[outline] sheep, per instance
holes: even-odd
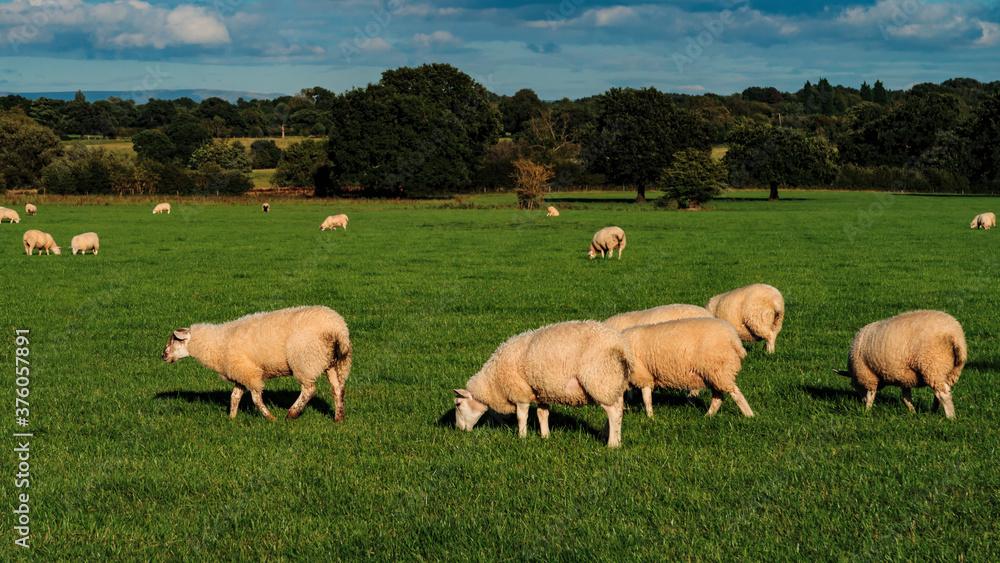
[[[741,360],[746,356],[746,352],[734,328],[727,322],[713,318],[689,318],[631,327],[623,331],[635,357],[636,366],[628,380],[631,386],[641,389],[646,414],[653,418],[652,401],[652,388],[659,387],[687,390],[696,392],[706,387],[712,390],[712,399],[706,416],[713,416],[721,406],[724,392],[730,394],[745,417],[752,417],[753,413],[736,384],[736,376],[741,368]]]
[[[12,223],[20,223],[20,218],[18,214],[15,210],[11,209],[4,208],[0,208],[0,224],[4,219],[8,219]]]
[[[41,255],[41,251],[45,250],[47,256],[51,250],[56,255],[61,255],[61,247],[57,246],[51,235],[38,230],[27,230],[22,238],[28,256],[32,255],[35,248],[39,249],[39,255]]]
[[[607,319],[606,323],[621,331],[634,326],[657,323],[688,318],[712,317],[713,316],[707,309],[693,305],[679,304],[670,304],[644,310],[622,313]]]
[[[835,370],[838,374],[853,378],[853,386],[864,394],[866,410],[870,410],[877,390],[887,385],[900,386],[903,400],[910,412],[916,412],[911,400],[911,388],[929,386],[935,391],[932,413],[943,403],[946,418],[956,418],[950,388],[956,383],[967,360],[967,347],[962,328],[956,319],[944,312],[931,310],[917,310],[903,313],[888,319],[871,323],[859,330],[851,343],[848,360],[848,371]]]
[[[559,216],[559,211],[553,206],[548,206],[547,211],[547,215],[545,216]]]
[[[268,213],[269,211],[270,206],[269,203],[266,202],[262,204],[262,210],[264,213]]]
[[[970,228],[982,228],[987,230],[996,225],[996,218],[994,213],[988,212],[975,216],[975,217],[970,224]]]
[[[343,227],[346,232],[348,218],[344,213],[332,216],[328,216],[324,222],[320,225],[320,232],[328,228],[335,231],[337,226]]]
[[[621,228],[612,226],[600,230],[594,235],[588,251],[589,258],[593,259],[599,252],[603,258],[609,257],[613,255],[613,249],[618,248],[618,257],[620,260],[622,250],[626,245],[626,237],[624,232]],[[605,251],[609,252],[605,257]]]
[[[171,211],[171,207],[169,203],[160,203],[154,207],[153,214],[165,212],[169,215]]]
[[[99,239],[97,234],[93,232],[89,232],[80,235],[74,236],[71,241],[72,254],[76,255],[78,251],[82,254],[85,254],[87,250],[92,250],[95,256],[99,250]]]
[[[287,419],[296,419],[316,391],[315,381],[324,370],[336,400],[334,422],[342,421],[345,416],[344,393],[352,362],[352,350],[347,325],[339,314],[325,306],[304,306],[248,315],[224,324],[197,324],[174,331],[162,353],[162,359],[170,364],[190,355],[204,366],[217,372],[222,379],[235,384],[230,400],[229,419],[235,419],[244,390],[250,389],[253,403],[269,421],[275,418],[262,401],[264,380],[291,375],[301,384],[300,395],[287,413]]]
[[[621,440],[621,424],[624,408],[623,395],[635,364],[632,353],[623,335],[606,324],[593,321],[571,321],[547,326],[512,337],[498,348],[478,373],[468,380],[465,389],[455,389],[456,428],[471,431],[479,419],[488,409],[507,414],[517,412],[519,437],[526,437],[530,402],[538,402],[537,412],[542,438],[549,435],[548,417],[550,404],[578,406],[593,401],[601,405],[608,415],[608,447],[619,447]]]
[[[37,211],[37,207],[34,205],[30,203],[26,203],[25,208],[26,215],[31,216],[32,216],[36,215]]]
[[[782,327],[784,312],[784,302],[780,291],[770,285],[762,284],[754,284],[712,297],[704,307],[715,317],[727,321],[733,326],[743,342],[755,342],[759,340],[766,340],[766,351],[772,354],[775,350],[775,340]]]

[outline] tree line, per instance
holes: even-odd
[[[994,142],[1000,129],[1000,83],[957,78],[938,84],[919,84],[904,91],[888,91],[880,81],[855,88],[807,81],[797,93],[756,86],[730,96],[669,94],[653,88],[613,88],[601,94],[576,100],[543,101],[530,89],[499,97],[450,64],[430,64],[384,71],[379,82],[338,94],[316,87],[272,100],[150,100],[143,105],[119,97],[89,103],[81,92],[71,101],[0,96],[0,189],[43,187],[51,193],[242,193],[251,187],[250,169],[276,168],[275,185],[312,186],[318,196],[426,197],[489,189],[520,190],[519,181],[533,165],[534,192],[544,177],[543,189],[585,186],[632,186],[642,202],[648,189],[663,189],[678,206],[696,206],[724,187],[766,186],[776,198],[781,185],[905,191],[992,193],[1000,192],[1000,154]],[[78,135],[131,138],[136,154],[78,147],[66,150],[59,140]],[[268,138],[288,134],[314,137],[281,150]],[[729,148],[721,162],[708,156],[712,146]],[[245,148],[230,137],[263,137]],[[521,201],[527,206],[540,197],[535,192]]]

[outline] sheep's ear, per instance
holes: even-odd
[[[457,395],[457,397],[471,399],[473,398],[470,392],[464,389],[454,389],[454,391]]]
[[[188,340],[190,337],[190,328],[182,328],[174,331],[173,336],[178,340]]]

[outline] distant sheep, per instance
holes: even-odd
[[[25,206],[25,211],[27,216],[32,216],[36,215],[37,211],[37,210],[36,206],[28,202]]]
[[[206,367],[215,371],[225,380],[235,384],[230,401],[230,418],[235,418],[244,390],[250,389],[253,402],[267,419],[276,418],[262,402],[264,380],[291,375],[301,384],[301,393],[286,415],[290,419],[297,418],[316,391],[315,380],[325,371],[336,401],[334,421],[342,421],[345,415],[344,388],[351,368],[352,352],[347,325],[339,314],[324,306],[305,306],[249,315],[224,324],[197,324],[174,331],[162,354],[163,360],[169,363],[191,356]]]
[[[742,413],[749,418],[754,414],[736,384],[736,376],[741,368],[741,361],[747,354],[732,325],[724,321],[712,318],[689,318],[632,327],[623,332],[635,356],[636,367],[628,380],[631,385],[641,389],[646,413],[652,418],[652,388],[657,387],[686,390],[696,392],[706,387],[712,391],[712,399],[707,415],[714,416],[720,407],[725,393],[731,395]]]
[[[995,214],[991,212],[980,214],[975,217],[970,224],[970,228],[982,228],[987,230],[996,225],[996,219]]]
[[[559,211],[553,206],[548,206],[547,211],[547,215],[545,216],[559,216]]]
[[[5,219],[9,220],[12,223],[20,223],[20,218],[16,211],[10,209],[4,208],[0,208],[0,224]]]
[[[262,204],[262,210],[264,213],[268,213],[269,211],[270,206],[269,203],[266,202]]]
[[[61,247],[58,246],[50,234],[37,230],[30,230],[24,233],[23,240],[27,255],[32,255],[34,249],[39,249],[40,256],[43,249],[48,256],[50,251],[57,255],[61,255]]]
[[[759,340],[766,340],[766,350],[770,353],[775,352],[775,340],[782,327],[784,315],[784,302],[781,293],[774,287],[764,284],[754,284],[712,297],[706,305],[706,309],[715,317],[727,321],[733,326],[743,342],[755,342]]]
[[[156,205],[153,211],[153,215],[154,214],[165,212],[169,215],[171,211],[171,207],[169,203],[161,203]]]
[[[328,216],[324,222],[320,225],[320,231],[327,229],[336,230],[337,226],[342,227],[346,231],[347,228],[348,218],[345,214],[337,214],[339,215]]]
[[[93,232],[89,232],[73,237],[71,241],[72,254],[76,255],[78,251],[82,254],[85,254],[87,250],[92,250],[95,256],[99,250],[99,239],[97,234]]]
[[[679,304],[670,304],[644,310],[622,313],[604,321],[617,329],[622,331],[630,327],[688,318],[714,317],[707,309],[693,305]]]
[[[549,435],[548,417],[550,404],[578,406],[593,401],[601,405],[608,415],[608,447],[619,447],[621,439],[621,424],[624,406],[623,395],[634,366],[634,358],[623,334],[605,324],[594,321],[572,321],[547,326],[512,337],[498,348],[478,373],[468,380],[466,389],[455,389],[456,428],[471,431],[479,419],[488,409],[507,414],[517,412],[519,437],[526,437],[530,403],[538,402],[537,410],[542,438]]]
[[[947,418],[956,418],[950,389],[958,380],[967,359],[967,347],[962,328],[956,319],[944,312],[929,310],[920,310],[903,313],[888,319],[871,323],[859,330],[851,344],[848,361],[848,370],[836,372],[852,378],[854,386],[865,394],[865,409],[871,409],[877,389],[888,385],[901,386],[903,401],[911,412],[915,411],[911,398],[911,388],[928,386],[935,390],[932,412],[942,403]]]
[[[614,249],[618,248],[618,257],[620,260],[622,250],[626,245],[626,237],[624,232],[621,228],[612,226],[600,230],[594,235],[588,251],[588,255],[592,260],[599,252],[602,258],[612,257]],[[604,255],[607,251],[607,256]]]

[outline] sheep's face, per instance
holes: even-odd
[[[56,255],[60,255],[61,253],[61,247],[57,246],[53,249],[53,253]]]
[[[471,431],[477,422],[488,409],[485,404],[473,398],[469,391],[462,389],[455,389],[457,395],[454,399],[456,418],[456,428],[467,431]]]
[[[190,339],[190,328],[182,328],[173,332],[171,337],[164,349],[162,355],[162,359],[168,363],[172,363],[184,358],[189,357],[188,346]]]

